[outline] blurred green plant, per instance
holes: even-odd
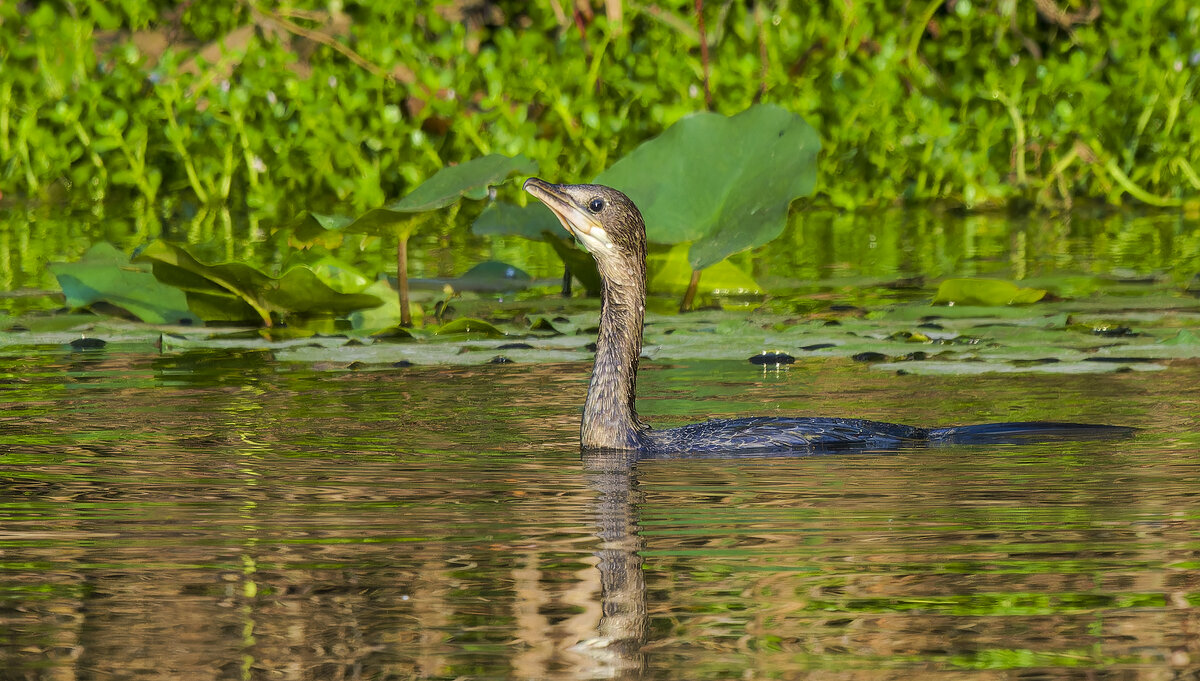
[[[1064,206],[1084,197],[1116,204],[1127,200],[1197,210],[1200,107],[1193,106],[1200,83],[1200,8],[1188,0],[1107,3],[1100,12],[1060,10],[1051,3],[927,2],[899,9],[880,3],[702,3],[705,31],[698,30],[697,3],[685,0],[644,3],[572,4],[573,15],[556,2],[406,3],[222,2],[177,6],[148,1],[0,4],[0,193],[17,196],[91,199],[130,194],[146,201],[181,196],[292,215],[303,207],[350,204],[360,211],[406,193],[440,168],[490,153],[523,154],[537,162],[544,176],[564,181],[595,177],[620,156],[688,114],[708,108],[730,115],[764,100],[804,116],[820,132],[824,157],[815,192],[839,208],[933,198],[973,207],[1010,203]]]

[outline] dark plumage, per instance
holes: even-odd
[[[1008,443],[1058,439],[1091,439],[1129,436],[1135,429],[1116,426],[1039,422],[989,424],[931,429],[859,419],[753,417],[711,421],[658,431],[640,422],[636,410],[636,382],[644,322],[646,237],[643,217],[625,194],[603,185],[555,185],[533,177],[523,187],[554,211],[565,229],[579,239],[596,260],[602,280],[602,304],[595,363],[584,408],[580,443],[585,450],[625,450],[647,457],[693,454],[768,452],[809,452],[839,450],[883,450],[934,444]]]

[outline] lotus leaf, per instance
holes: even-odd
[[[484,210],[471,226],[472,232],[482,235],[514,235],[537,241],[547,241],[563,261],[573,276],[581,282],[589,295],[599,295],[601,289],[600,278],[593,258],[585,252],[573,246],[570,241],[557,235],[563,230],[558,220],[548,208],[540,202],[522,206],[501,202],[497,202]]]
[[[411,232],[410,223],[421,214],[445,207],[464,197],[474,199],[486,198],[490,186],[502,183],[513,173],[528,174],[535,173],[538,166],[524,156],[509,157],[497,154],[491,154],[457,165],[443,168],[402,199],[369,211],[341,227],[345,231],[375,234],[379,235]],[[327,229],[336,223],[333,218],[323,216],[322,226]]]
[[[522,290],[530,286],[534,280],[529,274],[510,264],[497,261],[485,261],[474,266],[455,281],[453,285],[460,290],[483,291],[507,291]]]
[[[685,293],[691,281],[692,269],[688,261],[688,245],[678,244],[665,251],[652,249],[647,259],[648,279],[648,289],[653,292],[673,294],[677,295]],[[705,269],[700,279],[698,292],[719,295],[757,295],[762,293],[762,289],[753,278],[735,265],[727,261],[722,261]]]
[[[599,175],[595,181],[622,190],[638,205],[646,221],[649,241],[666,244],[692,242],[688,260],[694,269],[704,269],[734,253],[770,242],[782,232],[792,200],[812,193],[816,178],[816,158],[821,146],[816,131],[797,115],[774,105],[757,105],[732,117],[707,112],[685,117],[661,135],[646,142]]]
[[[302,265],[290,268],[277,278],[241,262],[205,263],[192,256],[185,247],[159,240],[151,243],[137,258],[141,261],[150,261],[157,280],[185,291],[189,304],[196,313],[206,320],[244,320],[253,318],[245,314],[245,306],[249,307],[266,326],[273,326],[272,313],[279,315],[343,315],[359,309],[379,306],[383,302],[374,295],[363,293],[342,293],[331,288],[310,268]]]
[[[483,210],[471,225],[471,231],[480,235],[514,235],[541,242],[547,234],[555,234],[562,229],[558,220],[546,206],[539,202],[521,206],[505,202],[497,201]]]
[[[67,306],[74,309],[84,308],[102,302],[124,309],[144,322],[156,324],[185,324],[198,323],[199,319],[189,310],[186,298],[182,291],[159,282],[145,265],[131,264],[128,256],[106,242],[101,242],[92,246],[78,263],[51,263],[50,269],[56,277],[65,296]]]
[[[933,304],[997,306],[1028,304],[1041,300],[1046,294],[1046,290],[1019,287],[1011,282],[992,279],[948,279],[942,282],[933,300]]]

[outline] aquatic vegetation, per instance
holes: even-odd
[[[966,279],[957,278],[945,280],[940,284],[932,302],[936,304],[958,305],[962,304],[991,306],[1035,303],[1043,298],[1047,292],[1041,289],[1027,288],[1020,287],[1011,282],[993,279]]]
[[[1159,370],[1200,358],[1200,300],[1155,282],[1099,282],[1099,289],[1081,299],[1064,299],[1021,305],[931,305],[937,285],[922,286],[898,300],[894,281],[857,282],[839,287],[828,284],[824,295],[785,296],[730,310],[706,309],[681,316],[667,298],[649,299],[644,352],[652,361],[750,360],[768,352],[794,356],[793,370],[839,362],[904,374],[1049,373],[1095,373]],[[447,301],[418,328],[394,327],[394,315],[352,325],[307,327],[301,322],[285,328],[247,330],[139,324],[107,316],[27,314],[0,320],[0,345],[61,345],[82,337],[108,340],[107,350],[175,353],[204,347],[266,351],[279,360],[318,364],[333,371],[386,369],[396,363],[451,365],[483,364],[498,356],[520,363],[585,362],[591,359],[597,319],[597,302],[585,298],[565,299],[540,294],[502,304],[488,296],[464,296]],[[1044,283],[1058,296],[1075,283],[1065,277]],[[371,315],[370,308],[350,315]],[[395,306],[395,297],[379,295]]]
[[[775,106],[757,105],[731,118],[708,112],[686,117],[659,136],[645,142],[594,180],[625,192],[639,207],[647,223],[647,238],[651,243],[669,245],[686,244],[690,270],[685,281],[681,309],[690,310],[700,282],[700,272],[739,252],[770,242],[784,230],[791,202],[812,192],[816,177],[816,157],[821,145],[815,131],[801,118]],[[559,224],[545,207],[535,203],[522,208],[504,204],[482,214],[472,229],[480,234],[515,234],[550,242],[574,272],[585,274],[588,291],[600,290],[593,262],[581,263],[573,251],[565,251],[565,241],[557,236]],[[714,288],[756,291],[760,287],[744,274],[739,282]],[[669,275],[660,270],[652,282],[658,290],[666,290]]]
[[[439,209],[454,206],[463,198],[479,200],[487,197],[493,186],[503,183],[513,173],[529,174],[536,171],[536,165],[523,156],[509,157],[497,154],[491,154],[457,165],[443,168],[404,197],[351,219],[345,217],[315,216],[319,224],[327,230],[341,230],[345,232],[395,237],[397,244],[397,268],[400,321],[401,326],[411,326],[412,320],[408,299],[407,244],[410,237],[422,224],[435,218]]]
[[[245,322],[257,320],[267,327],[273,326],[276,318],[345,316],[357,310],[380,306],[383,300],[365,291],[371,281],[360,274],[347,275],[349,267],[338,267],[332,278],[328,261],[322,266],[291,264],[282,269],[278,275],[269,274],[243,262],[231,261],[204,262],[181,245],[159,240],[148,245],[134,260],[152,263],[154,275],[159,281],[185,292],[189,308],[205,321]]]
[[[689,114],[710,108],[729,115],[767,101],[804,117],[819,131],[826,161],[819,169],[815,196],[842,207],[932,198],[974,207],[1010,203],[1061,206],[1082,199],[1194,208],[1200,187],[1197,90],[1199,10],[1186,0],[1107,4],[1099,14],[1046,11],[1049,3],[921,3],[898,9],[877,4],[703,3],[703,39],[692,2],[610,3],[616,12],[561,13],[560,3],[481,3],[477,14],[450,3],[265,4],[222,2],[182,8],[132,0],[114,5],[3,4],[0,13],[0,193],[54,200],[136,195],[147,202],[181,194],[201,203],[233,203],[290,215],[300,195],[320,208],[347,201],[361,211],[407,193],[443,166],[491,153],[523,154],[537,162],[543,175],[578,181],[596,176],[621,156]]]
[[[62,289],[67,307],[73,309],[89,308],[101,302],[133,315],[142,321],[152,324],[189,324],[201,322],[190,309],[183,290],[160,282],[151,272],[149,265],[131,263],[127,256],[105,241],[92,246],[80,261],[72,263],[54,263],[49,266]]]
[[[689,260],[694,270],[702,270],[733,254],[769,242],[783,231],[791,202],[812,192],[817,177],[818,133],[800,117],[776,106],[758,105],[731,117],[705,112],[685,117],[660,135],[640,145],[599,175],[595,182],[614,187],[629,196],[638,207],[646,221],[648,241],[663,244],[690,243]]]

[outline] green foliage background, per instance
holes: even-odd
[[[700,43],[693,1],[592,3],[592,13],[562,16],[563,2],[301,2],[270,6],[249,0],[182,4],[155,0],[88,1],[72,3],[0,3],[0,192],[55,200],[123,196],[245,205],[285,214],[333,203],[362,210],[401,195],[443,166],[494,152],[532,157],[546,177],[570,181],[587,180],[677,119],[706,107]],[[777,103],[804,116],[821,133],[824,148],[816,194],[838,207],[927,198],[975,205],[1031,201],[1056,206],[1081,198],[1187,206],[1200,193],[1197,85],[1200,74],[1200,7],[1187,0],[1106,3],[1095,17],[1085,3],[933,2],[705,3],[713,109],[731,115],[760,100]]]

